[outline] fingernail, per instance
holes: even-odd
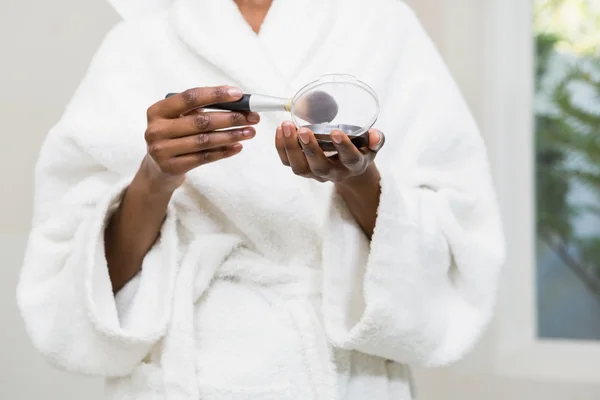
[[[254,113],[249,113],[247,117],[248,122],[253,123],[258,123],[260,120],[260,118],[258,114]]]
[[[309,144],[310,140],[310,138],[308,132],[305,130],[299,130],[298,133],[298,135],[302,143],[306,145],[307,144]]]
[[[287,124],[284,124],[283,127],[284,134],[286,137],[290,137],[292,133],[291,127]]]
[[[255,132],[251,129],[244,129],[242,132],[243,136],[248,137],[253,135],[254,133]]]
[[[282,129],[281,127],[277,127],[276,130],[276,137],[277,139],[281,139],[283,135],[282,133]]]
[[[234,152],[236,152],[240,151],[243,147],[240,143],[236,143],[231,146],[231,147]]]
[[[378,139],[377,143],[376,143],[371,147],[371,150],[376,152],[380,150],[383,144],[384,138],[384,134],[383,136],[382,132],[377,131]]]
[[[232,87],[228,89],[228,95],[230,95],[232,97],[240,97],[243,95],[243,91],[239,88],[235,87]]]
[[[338,132],[333,132],[331,135],[331,137],[334,143],[339,144],[343,143],[342,142],[342,135]]]

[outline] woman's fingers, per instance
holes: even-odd
[[[198,166],[233,156],[241,151],[242,145],[238,142],[255,137],[255,129],[246,126],[256,124],[261,120],[257,113],[230,112],[207,112],[203,109],[212,104],[239,100],[243,94],[239,88],[227,86],[216,86],[190,89],[168,97],[152,105],[147,111],[148,124],[145,134],[148,153],[162,173],[174,175],[181,175]]]
[[[351,175],[357,175],[364,172],[370,161],[351,141],[349,137],[340,130],[334,130],[330,135],[333,143],[338,153],[338,158],[342,165],[349,171]]]
[[[333,163],[327,158],[322,150],[319,146],[316,138],[311,130],[307,128],[300,128],[297,132],[298,137],[302,145],[303,152],[310,169],[313,174],[322,178],[332,178],[333,168],[332,170]]]
[[[294,174],[305,177],[312,175],[308,162],[299,143],[296,128],[292,122],[285,122],[282,124],[283,136],[283,142],[289,165]]]
[[[231,157],[239,153],[243,147],[239,142],[231,145],[216,148],[199,152],[191,153],[171,158],[165,161],[162,166],[163,171],[170,174],[175,175],[185,174],[187,172],[197,167]]]
[[[290,167],[296,175],[323,181],[339,182],[349,177],[362,174],[373,160],[377,151],[381,149],[384,143],[385,139],[382,133],[374,129],[369,132],[369,143],[366,147],[359,149],[353,144],[348,136],[341,131],[337,130],[331,133],[331,139],[337,151],[336,157],[327,157],[320,147],[316,138],[311,130],[307,128],[301,128],[297,130],[294,124],[290,122],[285,122],[276,130],[275,143],[279,156],[283,164]]]
[[[208,105],[223,102],[231,102],[239,100],[243,95],[242,90],[236,87],[224,86],[218,86],[216,87],[204,87],[189,89],[185,91],[169,97],[156,103],[149,108],[147,113],[148,121],[155,119],[168,118],[176,118],[189,112],[194,109],[204,107]]]
[[[369,129],[369,142],[367,147],[360,149],[361,152],[367,160],[369,164],[374,160],[377,154],[385,144],[385,135],[381,131],[374,129]]]
[[[156,121],[148,125],[146,133],[146,140],[149,141],[160,139],[167,139],[183,137],[191,135],[234,127],[240,127],[248,124],[253,125],[259,122],[261,117],[256,113],[222,112],[205,112],[203,113],[194,113],[175,119],[167,119]]]
[[[288,166],[290,166],[284,143],[284,135],[282,126],[278,126],[276,129],[275,142],[276,148],[281,161],[283,165]]]
[[[256,135],[255,129],[251,127],[242,128],[202,133],[173,139],[154,142],[148,146],[148,151],[155,159],[159,159],[167,157],[174,157],[183,155],[232,145],[238,142],[251,139]]]
[[[380,131],[376,129],[370,129],[369,132],[369,142],[368,149],[376,153],[382,148],[385,143],[385,135]]]
[[[303,150],[298,141],[300,137],[294,125],[290,122],[286,122],[276,130],[276,147],[281,160],[283,164],[290,167],[295,174],[306,178],[310,178],[322,182],[328,181],[325,177],[318,176],[312,171],[306,153],[306,149]],[[302,136],[304,136],[305,130],[301,130]],[[318,151],[322,154],[321,150],[317,144]],[[308,131],[313,137],[312,132]]]

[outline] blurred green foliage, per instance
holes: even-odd
[[[536,191],[537,227],[538,239],[551,250],[582,279],[588,288],[600,298],[600,51],[600,1],[572,0],[537,0],[536,5],[536,56],[535,81],[538,97],[543,97],[546,105],[545,110],[536,112]],[[576,224],[583,218],[598,223],[597,234],[579,233]],[[586,193],[587,201],[578,201],[571,196],[574,187]],[[579,21],[580,26],[565,24],[575,20]],[[560,74],[553,73],[557,64]],[[556,60],[568,60],[560,65]]]

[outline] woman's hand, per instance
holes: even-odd
[[[254,128],[230,128],[259,123],[259,116],[253,112],[248,114],[221,112],[204,113],[201,107],[218,102],[235,101],[242,97],[242,90],[223,86],[191,89],[158,102],[150,107],[147,112],[148,124],[145,134],[147,153],[138,172],[124,193],[119,207],[111,217],[105,231],[105,252],[110,277],[115,294],[140,271],[144,258],[156,241],[166,216],[168,204],[175,189],[182,184],[188,171],[199,166],[232,156],[240,152],[242,145],[238,142],[254,137]]]
[[[147,146],[147,155],[142,164],[142,173],[157,191],[173,191],[183,183],[186,173],[196,167],[236,155],[241,151],[242,145],[238,142],[255,137],[255,129],[244,125],[259,123],[260,119],[257,113],[221,112],[204,112],[201,107],[220,102],[238,101],[243,95],[241,89],[225,86],[190,89],[160,101],[150,107],[147,112],[148,124],[145,136]]]
[[[369,170],[373,168],[372,164],[377,152],[381,149],[385,141],[384,134],[374,129],[369,130],[369,146],[359,150],[350,140],[347,135],[340,131],[332,131],[331,136],[332,141],[338,152],[335,157],[327,157],[319,146],[313,133],[307,128],[296,129],[293,123],[285,122],[276,130],[276,148],[283,164],[290,167],[296,175],[317,180],[321,182],[329,181],[339,184],[355,181]]]
[[[335,157],[327,157],[318,145],[317,141],[313,133],[308,128],[300,128],[297,132],[293,123],[285,122],[276,130],[276,147],[283,164],[290,167],[296,175],[317,180],[321,182],[329,181],[334,182],[337,191],[345,201],[351,213],[368,238],[372,236],[375,228],[380,197],[380,177],[379,172],[373,162],[378,151],[383,147],[385,140],[383,133],[371,128],[369,132],[369,143],[366,148],[358,149],[342,131],[332,131],[331,138],[338,153]]]

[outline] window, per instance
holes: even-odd
[[[536,58],[535,67],[535,142],[536,236],[537,336],[542,339],[600,340],[600,2],[596,0],[534,0],[534,23]]]

